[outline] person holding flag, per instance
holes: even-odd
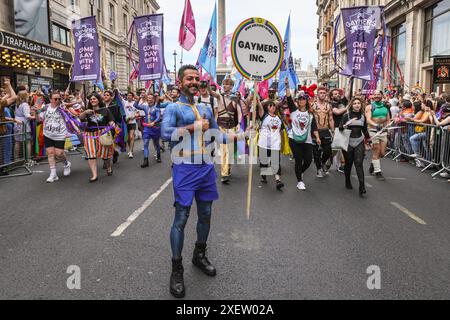
[[[100,142],[100,137],[104,135],[108,135],[112,129],[116,127],[113,115],[109,108],[105,107],[102,97],[98,93],[94,92],[88,99],[89,102],[86,110],[80,114],[80,119],[87,123],[87,127],[84,136],[84,143],[86,155],[92,175],[89,181],[93,183],[98,181],[97,166],[97,158],[100,158],[104,160],[108,176],[112,176],[113,172],[111,160],[114,151],[112,137],[111,138],[111,144],[106,145]]]
[[[309,102],[309,98],[305,93],[301,92],[298,94],[294,102],[291,95],[291,91],[289,88],[289,80],[286,76],[285,82],[287,101],[290,112],[291,126],[288,135],[291,149],[295,159],[295,170],[298,182],[297,188],[302,191],[306,191],[306,186],[303,180],[303,175],[310,166],[313,159],[313,135],[315,138],[316,144],[321,145],[321,142],[315,118],[310,108]]]
[[[112,114],[116,125],[120,127],[122,124],[122,117],[119,106],[118,105],[116,100],[115,99],[116,94],[117,96],[117,92],[113,92],[112,90],[105,90],[102,96],[103,102],[106,108],[108,108]],[[117,163],[120,154],[118,150],[116,149],[117,145],[114,149],[113,156],[113,164]],[[115,81],[112,81],[112,84],[114,88]],[[104,164],[104,168],[106,171],[106,164]]]

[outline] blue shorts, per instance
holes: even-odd
[[[144,135],[143,133],[144,139],[156,139],[154,140],[160,139],[161,135],[161,127],[153,127],[151,128],[144,128]]]
[[[175,202],[182,206],[187,207],[192,206],[194,197],[195,197],[196,201],[207,202],[218,200],[219,198],[216,182],[217,177],[214,165],[202,164],[203,165],[186,164],[181,164],[172,166]]]

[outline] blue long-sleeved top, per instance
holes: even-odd
[[[170,141],[170,146],[172,150],[182,143],[182,146],[184,150],[188,149],[195,153],[200,153],[202,152],[200,143],[203,142],[205,148],[211,144],[211,134],[206,133],[199,137],[193,134],[190,137],[190,143],[184,143],[182,136],[178,139],[172,139],[173,134],[179,129],[194,124],[196,120],[195,114],[186,97],[182,95],[177,103],[172,103],[167,106],[163,119],[161,133],[163,140]],[[214,129],[215,139],[221,143],[227,143],[227,135],[221,133],[215,119],[213,111],[210,106],[202,105],[195,103],[198,111],[201,117],[209,121],[210,129]],[[200,142],[199,139],[203,139]]]
[[[146,103],[140,105],[137,101],[134,106],[137,109],[145,112],[144,121],[144,122],[148,124],[149,123],[154,122],[159,126],[161,122],[161,112],[159,108],[156,105],[150,106]],[[150,134],[152,130],[152,128],[150,127],[144,126],[144,134],[148,133]]]
[[[157,123],[161,122],[161,112],[158,107],[159,106],[154,105],[150,107],[148,104],[139,104],[137,101],[134,106],[137,109],[145,112],[144,122],[149,123],[153,122]]]

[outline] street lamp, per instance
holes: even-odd
[[[94,14],[94,0],[89,0],[90,7],[91,11],[91,16],[95,15]]]
[[[177,76],[177,70],[176,61],[177,53],[175,49],[173,54],[174,58],[174,65],[175,79]]]

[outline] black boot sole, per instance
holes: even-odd
[[[181,299],[185,297],[185,291],[181,292],[183,293],[178,293],[171,289],[170,288],[170,293],[176,298]]]
[[[200,263],[198,263],[194,260],[192,260],[193,265],[196,267],[205,274],[210,277],[215,277],[217,275],[217,271],[215,270],[214,272],[210,272],[204,269]]]

